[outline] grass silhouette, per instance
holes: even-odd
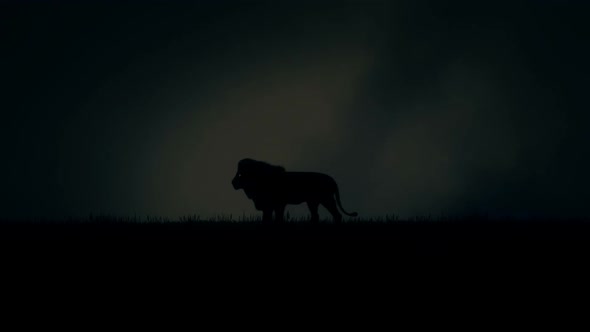
[[[371,248],[382,253],[391,253],[396,256],[469,257],[480,259],[484,257],[503,257],[513,259],[583,257],[590,251],[590,223],[589,219],[547,220],[492,219],[480,216],[456,218],[447,217],[433,218],[428,216],[402,219],[394,215],[368,219],[350,219],[340,224],[333,224],[329,219],[319,223],[311,223],[306,218],[292,218],[281,224],[263,224],[260,217],[223,215],[207,219],[192,215],[172,220],[158,217],[126,218],[107,216],[94,216],[84,219],[42,220],[7,220],[0,222],[0,241],[5,244],[12,243],[38,245],[42,243],[46,246],[58,245],[99,246],[130,246],[137,242],[150,243],[165,243],[175,246],[182,246],[183,250],[224,246],[240,246],[283,247],[300,248],[302,243],[313,246],[323,246],[343,249],[349,245],[366,251]]]

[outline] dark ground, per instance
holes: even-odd
[[[256,310],[261,300],[267,308],[282,311],[275,303],[302,301],[297,307],[304,311],[311,306],[321,311],[328,310],[319,299],[363,308],[372,305],[381,308],[397,303],[421,313],[423,307],[437,303],[435,312],[455,310],[448,304],[458,301],[471,310],[481,310],[483,304],[497,308],[520,307],[513,299],[525,299],[529,303],[561,305],[548,299],[573,295],[579,297],[588,277],[586,265],[590,251],[590,220],[569,221],[541,220],[529,221],[499,220],[495,221],[474,219],[429,221],[351,222],[342,224],[295,222],[279,225],[265,225],[255,222],[137,222],[99,219],[83,221],[51,222],[0,222],[0,266],[5,283],[18,295],[23,291],[52,293],[50,299],[61,298],[65,290],[83,299],[104,298],[112,305],[126,307],[118,301],[122,294],[133,294],[134,301],[153,303],[153,299],[162,297],[174,299],[157,303],[158,308],[174,303],[198,303],[204,299],[208,306],[216,302],[223,312],[239,298],[243,306]],[[360,297],[366,302],[351,300]]]
[[[2,244],[18,251],[39,248],[45,250],[62,249],[66,252],[92,251],[99,253],[135,250],[152,250],[159,247],[166,251],[174,251],[183,255],[213,255],[225,252],[245,253],[249,251],[258,255],[267,255],[321,253],[341,258],[347,255],[366,254],[399,259],[425,258],[430,259],[470,259],[549,260],[584,259],[590,252],[590,220],[489,220],[485,219],[390,221],[356,221],[335,225],[330,222],[317,224],[306,222],[291,222],[280,225],[266,225],[259,222],[194,221],[172,222],[153,221],[147,222],[96,218],[84,221],[0,222],[0,238]]]

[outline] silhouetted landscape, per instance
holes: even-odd
[[[584,257],[590,252],[590,221],[582,219],[574,220],[525,220],[503,219],[492,220],[484,217],[473,217],[457,219],[422,217],[404,221],[394,217],[367,220],[357,219],[337,224],[327,220],[314,224],[305,219],[290,220],[281,224],[266,224],[256,217],[233,219],[221,217],[209,220],[203,220],[193,216],[174,221],[155,218],[141,220],[134,218],[93,217],[86,220],[36,221],[1,222],[0,238],[4,245],[19,243],[46,250],[55,247],[71,246],[78,249],[107,250],[124,247],[163,245],[182,248],[182,255],[195,255],[208,248],[212,254],[217,250],[245,249],[259,247],[266,251],[265,255],[272,255],[284,250],[305,251],[316,248],[334,250],[335,256],[343,255],[341,251],[364,253],[373,251],[373,255],[387,255],[400,259],[419,257],[451,259],[481,259],[498,258],[512,260],[566,260]]]
[[[290,1],[243,0],[193,1],[129,1],[0,1],[2,41],[1,155],[0,170],[0,248],[6,258],[27,252],[28,259],[14,259],[27,265],[34,256],[49,264],[39,275],[51,273],[55,257],[76,257],[66,265],[72,268],[98,257],[109,265],[113,257],[124,263],[179,260],[179,266],[196,267],[199,275],[211,270],[200,269],[203,259],[229,265],[228,260],[245,265],[230,274],[234,281],[248,274],[252,257],[265,257],[265,265],[314,260],[322,267],[329,262],[376,261],[373,266],[396,269],[398,260],[463,260],[466,267],[492,259],[517,263],[559,261],[585,262],[590,252],[590,178],[588,80],[589,49],[587,45],[589,1],[526,1],[495,2],[414,0]],[[286,211],[305,218],[291,218]]]

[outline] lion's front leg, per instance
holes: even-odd
[[[280,205],[276,207],[275,208],[275,219],[277,223],[283,222],[284,221],[284,217],[285,205]]]
[[[262,219],[263,223],[271,223],[272,221],[272,216],[273,210],[271,209],[265,208],[263,211],[263,215]]]

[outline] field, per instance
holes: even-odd
[[[477,217],[457,219],[416,218],[409,221],[388,217],[380,219],[348,221],[338,225],[329,221],[313,224],[305,220],[290,221],[282,224],[264,224],[254,218],[239,221],[220,218],[212,220],[201,220],[197,217],[182,218],[178,221],[155,219],[144,220],[103,217],[97,217],[84,220],[38,221],[5,221],[0,223],[0,240],[5,247],[34,248],[73,250],[114,251],[133,248],[141,248],[148,251],[157,248],[171,252],[180,252],[184,255],[227,252],[245,253],[249,251],[258,255],[289,254],[320,252],[341,257],[360,253],[372,255],[377,254],[399,259],[419,257],[426,258],[451,258],[472,259],[498,258],[515,260],[585,258],[590,251],[590,220],[493,220]]]

